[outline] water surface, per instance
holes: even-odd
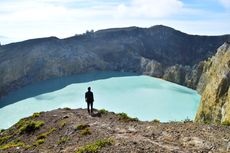
[[[141,75],[135,75],[131,73],[103,72],[95,72],[55,80],[51,80],[29,86],[11,94],[0,102],[2,104],[0,110],[0,129],[9,127],[22,118],[33,114],[34,112],[47,111],[59,108],[69,107],[72,108],[85,108],[86,104],[84,100],[84,94],[88,86],[91,86],[95,98],[94,106],[98,109],[105,109],[116,112],[124,112],[133,117],[137,117],[141,120],[149,120],[158,119],[163,122],[170,121],[180,121],[187,118],[194,119],[196,111],[197,111],[200,99],[200,95],[196,91],[176,84],[152,77]]]

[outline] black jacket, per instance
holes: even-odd
[[[85,98],[86,102],[90,103],[94,102],[93,92],[89,91],[85,93]]]

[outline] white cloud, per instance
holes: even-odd
[[[121,16],[140,17],[145,17],[156,18],[165,17],[173,15],[177,13],[182,9],[183,5],[183,3],[179,0],[132,0],[130,5],[126,5],[122,4],[118,6],[118,15]]]
[[[110,0],[32,0],[12,0],[2,1],[0,0],[0,34],[14,39],[12,40],[22,40],[31,38],[51,36],[57,36],[61,38],[70,36],[78,33],[82,33],[88,30],[94,29],[95,30],[107,28],[119,27],[136,26],[149,27],[156,24],[163,24],[177,28],[190,33],[213,34],[214,32],[217,34],[229,33],[230,21],[228,18],[229,14],[223,14],[207,10],[199,8],[188,7],[184,1],[180,0],[130,0],[124,1]],[[212,0],[216,2],[218,0]],[[215,26],[209,26],[211,25],[217,25]],[[4,38],[0,38],[1,41]]]
[[[230,0],[218,0],[224,7],[229,8],[230,8]]]

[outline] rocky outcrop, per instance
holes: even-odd
[[[0,131],[0,152],[4,153],[9,152],[25,153],[38,152],[49,152],[54,153],[58,152],[67,153],[87,153],[91,152],[112,153],[130,153],[135,152],[148,153],[152,152],[157,153],[168,153],[174,152],[179,153],[202,152],[206,153],[207,152],[223,153],[229,151],[230,128],[223,126],[219,126],[200,124],[195,124],[190,121],[180,122],[161,123],[156,120],[149,122],[137,121],[139,120],[128,117],[125,113],[117,114],[101,110],[92,116],[88,115],[87,110],[80,109],[72,110],[67,108],[65,109],[59,109],[48,112],[36,113],[29,117],[22,119],[16,124],[4,131]]]
[[[96,32],[91,32],[64,39],[60,39],[53,37],[29,40],[0,46],[0,97],[11,91],[29,84],[40,81],[58,77],[67,76],[84,72],[95,71],[119,71],[134,72],[162,78],[190,87],[195,88],[199,79],[200,73],[200,62],[215,54],[215,50],[226,41],[230,39],[230,35],[216,36],[205,36],[189,35],[165,26],[154,26],[149,28],[141,28],[135,27],[112,29],[100,30]]]
[[[199,92],[202,93],[202,97],[200,106],[198,111],[196,115],[196,121],[199,122],[215,123],[230,124],[230,87],[229,89],[230,83],[230,43],[228,42],[227,42],[219,48],[215,56],[214,56],[208,60],[204,63],[204,71],[205,71],[202,75],[199,82],[198,87]]]

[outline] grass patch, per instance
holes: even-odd
[[[26,121],[27,123],[26,119],[20,119],[15,125],[16,128],[18,129],[24,125],[25,125]]]
[[[33,132],[38,129],[42,126],[44,125],[44,121],[25,121],[23,126],[22,124],[19,130],[20,133],[29,133]]]
[[[188,118],[187,118],[182,122],[185,123],[193,123],[193,120],[192,120]]]
[[[98,112],[98,113],[103,114],[108,114],[108,111],[104,109],[100,109]]]
[[[83,130],[89,127],[91,127],[87,124],[81,124],[77,126],[76,125],[75,130]]]
[[[137,121],[138,121],[138,118],[133,118],[129,117],[126,113],[118,113],[119,120],[126,122]]]
[[[91,135],[92,133],[89,128],[86,128],[84,129],[80,132],[81,136]]]
[[[76,125],[75,130],[80,130],[81,131],[80,134],[82,136],[84,136],[92,134],[92,133],[89,128],[90,126],[86,124],[81,124],[77,126]]]
[[[70,140],[69,137],[65,136],[63,137],[61,137],[59,141],[56,142],[57,146],[58,145],[65,143]]]
[[[23,147],[26,145],[22,142],[10,142],[4,145],[0,146],[0,150],[5,150],[13,147],[17,147],[21,146]]]
[[[65,108],[62,109],[66,110],[71,110],[71,108],[65,107]]]
[[[112,145],[114,142],[112,139],[101,139],[103,140],[98,140],[94,143],[83,146],[78,149],[75,153],[96,153],[102,148],[106,146]]]
[[[66,122],[64,121],[60,121],[59,124],[59,128],[61,129],[66,126]]]
[[[33,119],[38,117],[42,114],[38,112],[34,113],[31,117]]]
[[[55,129],[57,128],[51,128],[48,132],[42,133],[37,136],[37,141],[39,139],[43,139],[47,138],[48,135],[57,130]]]
[[[160,123],[160,120],[156,119],[155,119],[150,122],[152,123]]]
[[[37,146],[44,143],[46,141],[43,139],[38,139],[37,141],[33,143],[33,146]]]
[[[5,137],[0,137],[0,145],[1,145],[10,139],[12,136],[3,136]]]
[[[223,121],[221,124],[226,126],[230,126],[230,121]]]
[[[1,133],[5,131],[5,129],[1,129],[0,132]]]

